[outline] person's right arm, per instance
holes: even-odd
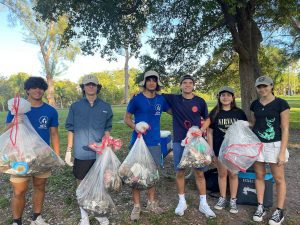
[[[208,128],[207,137],[207,141],[211,148],[212,150],[213,148],[213,129],[212,128]]]
[[[132,115],[133,116],[131,113],[127,112],[126,112],[124,116],[124,123],[129,127],[133,129],[135,129],[135,125],[132,119]]]
[[[5,131],[6,131],[11,128],[12,128],[14,124],[13,121],[14,116],[12,115],[10,111],[8,111],[8,113],[6,117],[6,124]]]
[[[74,115],[72,105],[69,110],[68,116],[67,117],[65,127],[68,131],[67,140],[67,147],[65,157],[65,161],[69,166],[73,166],[73,162],[71,161],[73,145],[74,133]]]
[[[7,131],[9,129],[13,127],[13,122],[9,123],[6,123],[5,131]]]

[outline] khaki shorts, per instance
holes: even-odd
[[[28,181],[33,177],[39,178],[43,178],[45,179],[51,176],[51,171],[49,171],[42,173],[33,175],[31,176],[23,176],[11,175],[10,180],[11,182],[16,183],[21,183],[27,181]]]
[[[259,162],[273,163],[277,163],[278,161],[278,156],[280,152],[281,142],[282,141],[278,141],[276,142],[264,143],[264,146],[262,152],[259,156],[257,160]],[[287,162],[289,157],[289,153],[287,149],[286,150],[286,157],[285,162]]]

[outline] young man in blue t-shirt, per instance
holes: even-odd
[[[58,156],[60,152],[59,146],[58,123],[58,113],[53,107],[43,102],[42,98],[48,86],[45,80],[40,77],[29,77],[24,84],[24,88],[28,96],[28,100],[31,104],[31,110],[25,114],[36,131],[45,142],[50,146],[50,139],[53,148]],[[45,187],[47,179],[51,174],[49,170],[48,172],[43,173],[32,176],[20,176],[12,175],[10,178],[13,190],[12,203],[13,225],[22,225],[22,216],[25,206],[26,201],[25,197],[29,182],[32,177],[33,187],[33,213],[31,225],[40,225],[38,224],[48,225],[41,216],[41,213],[45,195]],[[11,127],[13,124],[13,120],[14,116],[9,112],[6,119],[7,127]],[[22,123],[22,117],[17,120]]]
[[[145,142],[154,160],[158,167],[161,165],[161,158],[160,135],[160,123],[161,113],[169,110],[169,107],[165,99],[161,95],[157,94],[157,90],[158,92],[162,86],[161,82],[160,82],[158,73],[154,71],[149,71],[145,73],[143,81],[139,85],[143,87],[143,91],[132,98],[129,103],[124,117],[124,121],[129,127],[133,129],[130,144],[132,146],[137,138],[137,134],[142,131],[135,125],[138,123],[143,121],[147,123],[151,129],[147,130],[143,135]],[[155,213],[162,213],[162,209],[158,205],[156,200],[155,202],[155,187],[148,188],[148,200],[146,209]],[[131,219],[132,221],[140,219],[140,190],[133,188],[133,197],[134,207],[131,214]],[[133,115],[134,117],[134,123],[133,120]]]
[[[197,126],[204,130],[201,126],[201,116],[205,121],[208,117],[208,111],[206,102],[201,98],[194,95],[193,91],[195,82],[193,77],[189,75],[186,75],[180,78],[180,87],[182,94],[178,95],[170,94],[163,94],[167,101],[172,111],[173,121],[173,134],[174,136],[173,143],[174,165],[176,173],[176,181],[177,189],[179,197],[179,202],[175,210],[175,214],[182,216],[187,207],[185,196],[185,170],[178,168],[183,152],[184,148],[181,144],[181,142],[186,136],[188,129],[193,126]],[[198,168],[194,169],[196,182],[200,197],[199,210],[207,216],[205,217],[216,217],[215,213],[211,210],[206,200],[206,186],[204,174],[204,168]],[[198,132],[201,132],[200,128]]]

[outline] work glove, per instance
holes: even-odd
[[[146,132],[149,128],[149,125],[145,122],[142,121],[142,122],[137,123],[135,126],[135,131],[138,133],[142,133],[142,134]]]
[[[72,167],[73,166],[73,162],[71,161],[72,155],[71,153],[72,149],[68,147],[66,151],[65,158],[65,160],[66,164]]]

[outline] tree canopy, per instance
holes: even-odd
[[[105,0],[101,1],[67,0],[63,1],[54,0],[50,1],[39,1],[37,9],[43,14],[44,18],[53,19],[69,10],[71,25],[68,38],[72,37],[74,33],[83,34],[91,40],[85,40],[86,46],[85,51],[91,54],[99,49],[102,43],[99,38],[105,37],[106,41],[101,49],[102,54],[110,54],[109,50],[120,46],[120,32],[124,32],[136,49],[140,47],[135,38],[146,25],[151,28],[152,35],[150,35],[148,42],[154,51],[154,56],[142,57],[151,65],[162,70],[158,71],[167,76],[177,77],[189,73],[193,74],[200,82],[204,79],[211,79],[204,76],[202,66],[204,62],[203,57],[208,57],[219,51],[224,60],[216,65],[222,68],[230,68],[233,59],[237,58],[241,90],[242,106],[249,116],[249,105],[256,97],[254,86],[255,79],[262,74],[258,54],[262,41],[278,42],[278,46],[285,46],[290,40],[287,36],[291,34],[294,19],[299,17],[299,2],[295,0],[288,0],[284,1],[278,0],[267,1],[261,0],[210,0],[206,1],[192,0],[156,0],[144,1],[140,0],[132,1]],[[81,26],[80,33],[73,30]],[[123,29],[128,26],[132,29]],[[149,68],[149,64],[145,66]]]
[[[43,22],[39,15],[33,8],[36,4],[36,0],[0,0],[0,3],[9,8],[10,14],[10,20],[13,24],[19,22],[24,29],[24,33],[25,41],[40,46],[40,57],[42,64],[43,74],[47,79],[49,89],[47,97],[50,105],[55,105],[53,79],[53,77],[57,76],[63,72],[66,68],[64,61],[73,61],[76,55],[80,52],[80,48],[75,44],[71,43],[65,48],[61,48],[63,38],[62,38],[65,31],[68,26],[68,18],[64,15],[59,16],[56,20],[56,22],[52,21],[48,23]]]

